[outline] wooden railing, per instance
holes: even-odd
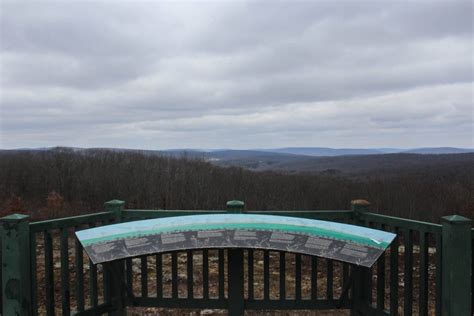
[[[351,309],[354,315],[433,315],[469,315],[471,310],[472,247],[474,243],[474,232],[471,228],[470,220],[456,216],[443,218],[441,225],[369,213],[363,205],[353,205],[352,210],[332,211],[283,211],[249,212],[327,220],[354,224],[394,232],[398,237],[372,269],[358,269],[351,265],[326,259],[297,254],[265,250],[218,250],[206,249],[197,251],[191,250],[126,259],[123,284],[112,278],[108,269],[91,263],[74,236],[76,230],[113,223],[171,216],[223,213],[227,211],[204,211],[124,210],[122,201],[112,201],[105,204],[105,212],[53,220],[29,223],[26,216],[13,215],[2,218],[2,285],[3,315],[92,315],[106,313],[121,315],[124,306],[151,306],[171,308],[217,308],[294,310],[299,309]],[[229,288],[229,282],[236,284],[233,278],[242,279],[243,283]],[[117,293],[117,287],[122,285],[124,293]],[[243,263],[237,266],[230,261]]]

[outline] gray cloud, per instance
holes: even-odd
[[[368,2],[208,2],[183,3],[121,2],[17,2],[2,1],[1,5],[0,98],[1,105],[0,148],[49,146],[53,145],[127,147],[134,148],[316,146],[353,147],[473,146],[473,57],[472,1]]]

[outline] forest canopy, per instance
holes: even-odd
[[[35,219],[42,219],[101,211],[105,201],[113,199],[125,199],[127,208],[153,209],[224,209],[226,200],[237,199],[245,201],[247,210],[299,210],[318,209],[325,210],[348,209],[351,199],[361,198],[369,200],[373,211],[390,215],[435,222],[439,222],[440,217],[449,214],[460,214],[474,218],[474,154],[462,154],[464,158],[449,159],[449,155],[435,163],[429,163],[431,156],[426,156],[427,163],[423,165],[406,163],[397,168],[382,169],[385,160],[397,161],[392,155],[382,155],[370,158],[374,168],[350,172],[310,172],[290,173],[271,171],[254,172],[238,167],[218,167],[200,158],[153,155],[136,152],[120,152],[103,149],[89,150],[79,152],[65,148],[45,150],[0,151],[0,203],[3,215],[13,212],[29,213]],[[353,156],[351,164],[357,164],[357,158],[367,164],[367,159]]]

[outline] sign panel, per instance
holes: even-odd
[[[143,255],[149,254],[191,249],[218,248],[248,248],[277,250],[318,256],[337,260],[367,267],[372,266],[396,236],[387,232],[357,226],[332,222],[281,216],[244,214],[216,214],[214,215],[195,215],[146,220],[123,223],[93,228],[76,232],[77,237],[94,264]]]

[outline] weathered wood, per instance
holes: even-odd
[[[30,233],[28,220],[28,216],[19,214],[13,214],[0,219],[1,227],[1,235],[2,247],[1,251],[2,257],[2,279],[3,315],[15,315],[22,316],[31,315],[31,279],[30,258]]]
[[[461,216],[454,215],[443,217],[442,221],[443,228],[442,251],[442,315],[469,315],[471,312],[471,299],[470,295],[471,287],[471,279],[469,276],[471,269],[471,220]]]

